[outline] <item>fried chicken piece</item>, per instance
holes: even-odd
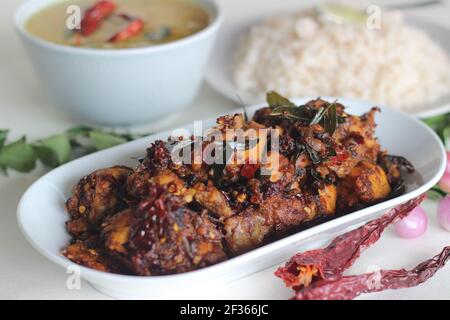
[[[109,272],[118,272],[119,269],[116,263],[102,255],[99,251],[89,246],[82,241],[78,241],[70,245],[62,251],[62,254],[75,263],[80,265],[100,271]]]
[[[339,208],[344,210],[354,207],[358,204],[366,204],[373,203],[388,197],[391,192],[391,188],[386,174],[381,167],[373,163],[367,161],[363,161],[353,168],[349,175],[342,179],[338,184],[338,204]]]
[[[324,186],[318,190],[319,196],[319,200],[321,204],[321,210],[327,214],[334,214],[336,210],[337,195],[337,191],[336,187],[332,184],[329,184]]]
[[[376,126],[375,121],[375,116],[379,109],[373,107],[370,112],[366,113],[361,116],[346,115],[346,121],[342,124],[338,126],[333,136],[336,145],[336,151],[337,155],[324,162],[320,167],[325,167],[330,171],[335,173],[340,178],[347,176],[352,170],[356,166],[363,160],[375,162],[380,151],[380,146],[374,134],[374,130]]]
[[[134,212],[132,209],[125,209],[124,211],[120,212],[113,216],[107,221],[102,225],[101,236],[102,241],[104,246],[111,254],[115,253],[124,254],[126,255],[128,253],[127,244],[129,240],[131,229],[131,224]]]
[[[379,166],[373,163],[367,161],[363,161],[360,165],[356,166],[351,172],[348,177],[354,181],[355,187],[355,191],[358,195],[361,201],[368,203],[377,201],[385,198],[389,196],[391,190],[386,174],[383,169]]]
[[[374,135],[376,108],[359,117],[345,113],[343,105],[315,99],[300,107],[272,114],[273,108],[263,108],[256,112],[253,121],[248,121],[240,114],[219,117],[216,126],[206,133],[206,138],[214,135],[214,139],[199,140],[192,136],[189,141],[172,139],[167,142],[155,141],[147,150],[146,156],[135,171],[121,166],[97,171],[80,181],[67,205],[71,218],[66,225],[76,241],[63,252],[73,261],[102,271],[113,270],[139,275],[158,275],[180,273],[204,267],[251,250],[301,227],[307,222],[356,209],[386,198],[401,189],[403,183],[400,173],[401,169],[411,170],[412,166],[405,159],[380,152],[380,145]],[[184,158],[197,161],[179,163],[171,156],[178,150]],[[217,160],[222,157],[227,163],[210,163],[206,155],[210,155]],[[270,133],[257,129],[272,128]],[[178,141],[182,141],[181,149],[174,144]],[[279,139],[279,148],[271,144]],[[236,129],[244,139],[236,135]]]
[[[225,230],[226,234],[225,236],[228,248],[233,255],[238,255],[255,248],[262,244],[264,240],[272,230],[273,226],[268,223],[267,218],[264,212],[246,210],[238,215],[232,217],[226,220],[225,225]]]
[[[72,219],[67,222],[68,231],[77,238],[84,239],[89,235],[89,232],[95,230],[103,221],[106,217],[119,211],[124,205],[123,199],[124,197],[124,188],[125,182],[132,169],[122,166],[116,166],[111,168],[101,169],[96,171],[81,179],[75,188],[72,194],[66,203],[66,207]]]
[[[193,197],[193,190],[188,189],[185,182],[173,172],[167,169],[160,171],[157,175],[152,175],[144,168],[140,167],[128,177],[127,184],[127,193],[137,199],[146,198],[154,185],[157,185],[164,188],[169,192],[175,195],[184,197],[186,202],[191,202]]]
[[[263,244],[268,236],[277,236],[305,222],[311,221],[321,215],[334,214],[336,209],[337,192],[335,186],[330,184],[321,186],[317,191],[318,195],[303,193],[295,195],[284,195],[277,193],[270,197],[263,200],[259,206],[253,206],[248,208],[241,213],[226,220],[224,228],[227,244],[230,251],[234,254],[239,254],[250,250]]]
[[[269,152],[266,159],[265,163],[261,165],[261,174],[267,176],[269,181],[273,183],[278,183],[282,187],[286,186],[293,181],[295,168],[293,164],[289,162],[287,158],[281,154],[277,152]]]
[[[147,149],[145,158],[142,163],[143,167],[150,171],[154,175],[163,170],[167,169],[171,163],[171,156],[169,148],[169,143],[159,140],[157,140]]]
[[[127,179],[126,186],[127,194],[131,197],[135,199],[139,199],[146,196],[149,191],[149,182],[152,176],[148,168],[141,164],[129,175]]]
[[[264,200],[259,206],[253,206],[248,208],[241,213],[226,220],[225,225],[226,239],[228,247],[233,254],[239,254],[250,250],[263,244],[267,236],[272,235],[280,234],[304,222],[310,221],[318,215],[323,205],[318,196],[310,196],[302,195],[301,197],[293,196],[285,196],[280,194],[276,194]]]
[[[75,238],[80,239],[87,239],[90,235],[90,231],[92,231],[92,228],[90,228],[87,218],[87,217],[83,216],[79,218],[66,221],[66,227],[70,234],[74,236]]]
[[[194,186],[195,194],[194,199],[202,206],[214,214],[219,218],[227,218],[233,215],[234,213],[229,204],[226,198],[223,193],[216,188],[211,182],[206,185],[202,183],[198,183]]]
[[[324,177],[331,173],[341,178],[349,174],[352,169],[361,161],[366,160],[375,162],[378,154],[380,150],[380,146],[374,135],[375,123],[375,116],[379,109],[375,107],[361,116],[355,116],[345,113],[343,104],[335,103],[340,122],[332,136],[325,132],[323,127],[317,124],[313,125],[279,117],[275,117],[271,115],[272,109],[267,107],[259,110],[255,113],[254,120],[269,127],[279,128],[283,134],[280,137],[280,145],[281,153],[293,161],[297,160],[290,158],[300,151],[297,146],[299,142],[307,147],[322,159],[319,163],[315,165],[315,170]],[[329,103],[321,99],[317,99],[309,102],[302,106],[304,112],[314,114],[320,108]],[[303,156],[303,163],[307,166],[312,166],[311,159],[307,159]],[[335,156],[329,156],[329,153],[335,153]]]
[[[104,243],[106,252],[115,257],[130,269],[135,275],[155,275],[179,273],[201,268],[224,260],[227,258],[222,245],[222,235],[205,212],[194,212],[182,206],[183,200],[171,194],[160,187],[154,186],[150,196],[140,202],[136,209],[128,209],[114,216],[103,226],[101,238]]]

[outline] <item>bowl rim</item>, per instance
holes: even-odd
[[[97,56],[121,56],[147,54],[155,53],[175,49],[199,40],[217,31],[223,22],[224,18],[222,7],[217,0],[195,0],[203,9],[206,4],[210,5],[213,11],[210,15],[212,20],[206,27],[195,33],[180,39],[168,43],[136,48],[103,49],[78,47],[54,43],[43,39],[28,32],[25,27],[25,22],[34,14],[58,0],[25,0],[15,11],[14,16],[14,25],[17,32],[26,39],[36,45],[46,49],[68,54],[90,55]],[[42,3],[30,14],[25,18],[21,17],[26,8],[38,1]],[[59,0],[60,2],[65,0]]]
[[[47,177],[64,170],[66,166],[73,162],[68,163],[51,171],[38,179],[28,188],[20,200],[17,209],[17,221],[21,232],[28,242],[42,255],[62,268],[73,266],[80,267],[81,277],[88,280],[93,279],[123,283],[146,284],[184,280],[193,280],[215,274],[217,269],[254,259],[266,251],[276,250],[284,246],[291,241],[293,236],[300,234],[306,239],[315,233],[319,233],[338,220],[343,224],[355,219],[354,214],[359,213],[361,217],[385,210],[414,198],[424,193],[437,183],[445,172],[447,155],[443,143],[435,132],[419,119],[394,109],[381,105],[381,110],[387,110],[400,116],[405,117],[428,132],[439,147],[440,154],[434,156],[439,156],[439,165],[434,176],[414,190],[394,198],[389,199],[343,216],[333,219],[259,247],[243,254],[204,268],[177,274],[150,276],[127,275],[98,271],[72,262],[60,254],[56,254],[44,246],[36,242],[27,232],[23,219],[24,207],[28,197],[40,184],[45,183],[55,189],[54,185],[46,181]],[[74,160],[78,161],[91,156],[95,154],[113,152],[128,145],[139,144],[155,135],[173,131],[169,129],[139,139]],[[337,98],[346,105],[353,104],[376,105],[365,100],[346,98]],[[245,107],[249,110],[253,110],[267,105],[266,102]],[[290,99],[294,101],[308,101],[315,98],[307,97]],[[241,108],[231,110],[226,114],[246,111]],[[333,101],[336,97],[323,96],[322,99]],[[212,120],[208,118],[202,121]]]

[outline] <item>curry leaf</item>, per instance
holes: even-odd
[[[449,126],[442,130],[442,136],[444,144],[447,150],[450,150],[450,123]]]
[[[274,108],[271,114],[271,116],[280,116],[284,117],[288,119],[298,120],[309,121],[310,119],[303,109],[298,107],[293,108],[293,107],[280,106]]]
[[[449,150],[450,146],[450,113],[447,113],[447,114],[436,116],[429,118],[422,120],[435,131]]]
[[[92,140],[94,146],[97,150],[101,150],[125,143],[127,140],[126,138],[116,135],[95,130],[95,131],[90,131],[89,136]]]
[[[63,133],[51,136],[33,143],[27,143],[24,137],[10,144],[5,145],[6,139],[8,134],[8,130],[0,130],[0,172],[7,176],[7,170],[12,169],[22,172],[28,172],[34,169],[38,160],[48,167],[56,167],[75,158],[145,136],[140,134],[133,134],[127,133],[123,134],[111,132],[104,132],[98,129],[82,126],[69,129]]]
[[[450,113],[436,116],[422,120],[435,131],[441,139],[445,146],[447,150],[450,150]],[[432,189],[427,192],[431,199],[437,199],[446,195],[446,192],[440,189],[439,185],[435,185]]]
[[[280,116],[289,119],[295,120],[310,121],[310,117],[301,106],[297,106],[288,99],[273,91],[267,92],[267,102],[272,109],[271,116]]]
[[[90,132],[94,130],[93,128],[85,126],[77,126],[79,127],[74,127],[66,131],[67,136],[69,139],[73,139],[81,136],[88,137]]]
[[[334,102],[327,108],[326,113],[324,117],[323,124],[325,131],[328,132],[331,136],[335,132],[337,125],[337,114],[336,103]]]
[[[448,122],[449,115],[443,114],[445,115],[441,115],[428,118],[423,120],[424,122],[434,130],[441,130],[447,126]]]
[[[320,123],[321,123],[325,130],[327,132],[331,135],[333,134],[336,128],[337,124],[337,114],[336,101],[326,106],[328,107],[321,107],[316,113],[310,122],[310,125],[314,125]]]
[[[0,149],[4,146],[6,139],[8,135],[9,130],[0,130]]]
[[[18,140],[8,145],[4,145],[4,146],[0,151],[0,166],[4,171],[7,168],[11,168],[17,171],[22,172],[26,172],[30,171],[34,169],[36,165],[36,155],[32,146],[26,143],[25,137],[23,137]]]
[[[327,110],[327,108],[323,107],[321,107],[316,113],[312,120],[311,119],[310,125],[318,124],[321,121]]]
[[[71,145],[69,140],[66,134],[59,134],[40,141],[34,146],[36,151],[37,156],[42,163],[47,166],[52,167],[56,167],[69,161],[71,156]]]
[[[297,107],[296,105],[286,98],[274,91],[270,91],[269,93],[268,91],[266,98],[267,102],[271,108],[281,107],[281,106],[285,107],[289,107],[293,108]]]

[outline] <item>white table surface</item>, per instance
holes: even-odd
[[[19,174],[11,172],[9,177],[0,176],[0,299],[108,299],[108,297],[98,292],[87,283],[83,282],[80,290],[70,290],[66,288],[67,275],[64,270],[56,266],[41,256],[25,241],[18,228],[16,221],[16,206],[22,194],[32,182],[45,172],[42,167],[29,174]],[[10,128],[12,140],[24,134],[31,140],[57,133],[79,123],[50,103],[44,94],[14,31],[12,17],[14,10],[19,4],[18,0],[2,1],[0,16],[0,128]],[[385,268],[413,267],[418,263],[435,255],[446,245],[450,245],[450,233],[438,227],[436,220],[436,203],[427,200],[424,206],[430,218],[428,231],[422,238],[411,240],[399,239],[390,228],[378,243],[364,253],[349,273],[363,273],[370,266],[376,265]],[[278,278],[273,276],[274,267],[209,292],[205,298],[216,299],[288,299],[291,295],[291,291],[286,289]],[[209,117],[225,112],[234,107],[233,103],[222,97],[205,84],[195,102],[168,120],[155,125],[149,125],[131,128],[136,131],[154,131],[175,126],[201,118]],[[362,296],[361,299],[450,299],[450,264],[426,283],[414,289],[395,290]],[[262,0],[221,0],[226,16],[226,23],[231,23],[234,16],[241,10],[264,10],[265,6],[274,1]],[[450,6],[448,2],[445,6],[421,9],[420,15],[450,25]],[[306,5],[312,1],[301,1]]]

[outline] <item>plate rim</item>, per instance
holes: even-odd
[[[205,74],[205,80],[211,88],[219,94],[237,105],[241,104],[240,98],[237,90],[230,92],[227,88],[223,89],[219,82],[222,81],[216,81],[217,78],[212,70],[216,69],[221,71],[223,77],[227,82],[227,87],[236,89],[234,84],[231,78],[227,76],[232,72],[231,68],[232,58],[228,57],[227,62],[218,68],[216,62],[215,64],[216,59],[210,59],[207,66]],[[427,110],[409,111],[403,111],[393,107],[388,107],[394,110],[399,111],[417,118],[423,119],[450,113],[450,93],[449,96],[444,98],[448,98],[449,101]],[[420,16],[415,13],[404,13],[405,20],[409,21],[413,26],[417,27],[417,24],[423,24],[446,31],[450,34],[450,27]],[[276,15],[278,13],[266,13],[256,17],[253,16],[251,21],[254,22],[261,21]],[[224,35],[225,28],[222,28],[219,32],[217,40],[218,43]],[[450,50],[443,49],[441,42],[434,41],[439,44],[442,49],[450,56]],[[212,52],[213,57],[217,49],[217,45]],[[353,98],[347,98],[351,99],[363,101],[363,99]],[[242,28],[247,28],[251,25],[247,23],[248,24]],[[278,14],[285,14],[287,13],[282,11]],[[419,29],[428,34],[430,34],[425,30]],[[223,26],[226,27],[226,21]],[[295,99],[296,97],[291,98]]]

